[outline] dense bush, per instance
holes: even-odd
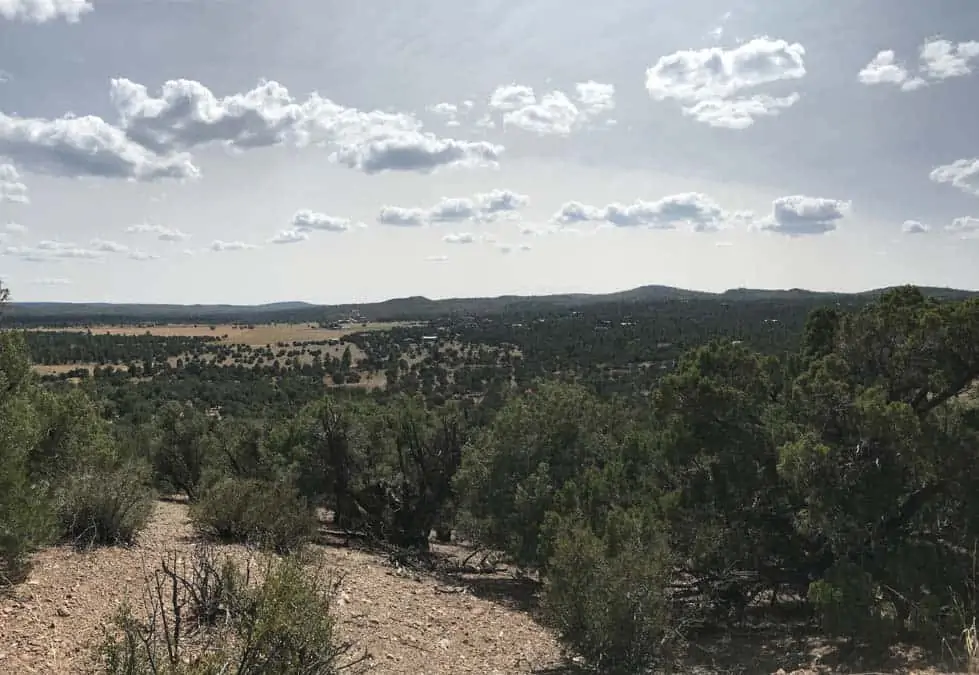
[[[98,470],[67,478],[65,483],[56,493],[56,509],[63,536],[81,547],[100,545],[131,544],[135,542],[136,537],[147,525],[153,508],[152,493],[145,485],[147,477],[138,467],[129,465],[110,471]]]
[[[234,478],[226,478],[216,483],[205,491],[198,502],[191,506],[191,518],[196,528],[202,533],[224,541],[251,543],[282,552],[296,551],[313,538],[317,524],[315,514],[307,502],[294,487],[286,483]]]
[[[24,344],[19,335],[0,332],[0,586],[18,581],[27,574],[30,555],[41,546],[49,542],[56,535],[56,526],[48,497],[49,491],[48,484],[31,476],[29,469],[30,450],[37,444],[40,433],[40,421],[30,399],[32,389]]]
[[[555,538],[554,551],[549,563],[543,603],[544,617],[571,653],[583,656],[591,666],[604,673],[626,675],[642,672],[663,655],[668,639],[672,637],[667,589],[672,569],[665,536],[644,526],[640,515],[614,510],[609,516],[605,533],[597,534],[590,527],[573,522],[563,524]]]

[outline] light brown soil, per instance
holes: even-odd
[[[422,575],[401,573],[383,559],[351,548],[322,548],[326,563],[343,572],[341,615],[344,634],[371,655],[370,672],[382,674],[529,673],[560,664],[558,647],[553,637],[525,613]],[[29,579],[0,600],[0,674],[15,675],[22,673],[79,673],[89,664],[91,646],[101,639],[107,619],[123,600],[129,599],[137,610],[142,607],[145,574],[152,572],[168,550],[189,554],[194,543],[185,504],[159,501],[152,523],[134,548],[106,548],[82,553],[65,546],[40,552]]]
[[[466,576],[450,581],[396,568],[384,558],[351,548],[317,547],[327,567],[336,568],[343,576],[339,606],[343,636],[371,655],[366,665],[370,673],[443,675],[469,673],[505,675],[521,673],[575,673],[563,667],[555,637],[533,620],[527,609],[533,605],[533,584],[522,584],[506,574]],[[191,553],[195,542],[184,504],[161,500],[149,527],[133,548],[105,548],[82,553],[64,545],[38,553],[30,578],[0,597],[0,675],[28,673],[61,674],[85,672],[91,665],[92,646],[99,642],[111,613],[126,599],[138,613],[142,609],[147,576],[157,568],[163,555],[173,550],[183,557]],[[910,651],[895,646],[884,667],[873,667],[861,658],[840,659],[835,649],[818,640],[790,638],[787,634],[691,646],[686,658],[680,658],[671,672],[705,675],[737,673],[787,673],[791,675],[824,675],[832,673],[935,675],[945,672],[914,665],[919,659]],[[235,557],[246,555],[241,547],[220,547]],[[457,547],[435,547],[444,554],[459,553]]]
[[[230,344],[243,344],[255,346],[263,346],[280,342],[305,341],[317,341],[340,338],[351,333],[374,330],[387,330],[399,325],[411,325],[404,323],[392,323],[372,322],[365,325],[358,323],[346,325],[339,329],[320,328],[312,324],[291,324],[287,323],[275,324],[257,324],[252,328],[227,324],[216,324],[212,331],[209,324],[170,324],[150,326],[126,326],[108,325],[92,326],[90,330],[94,334],[131,335],[140,335],[148,333],[161,336],[176,337],[213,336],[217,337],[228,336],[221,341]],[[67,331],[86,332],[89,328],[58,327],[50,328],[43,327],[31,330]]]

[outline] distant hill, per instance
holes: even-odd
[[[121,323],[247,323],[332,321],[356,315],[373,321],[425,319],[455,315],[477,315],[579,308],[610,303],[647,303],[704,300],[715,300],[725,302],[780,301],[811,301],[850,298],[871,298],[892,289],[882,288],[851,294],[795,289],[731,289],[718,293],[657,285],[647,285],[623,291],[601,294],[563,294],[532,296],[506,296],[479,298],[455,298],[434,300],[421,296],[392,299],[374,303],[331,305],[318,305],[302,302],[282,302],[259,305],[206,305],[12,302],[3,318],[12,325],[67,325]],[[947,288],[921,287],[928,296],[957,299],[979,296],[979,292]]]

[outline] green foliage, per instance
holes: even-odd
[[[171,403],[164,406],[156,418],[157,437],[151,451],[151,459],[155,477],[160,488],[176,490],[184,494],[192,501],[198,497],[199,490],[212,450],[211,421],[200,411],[190,406]]]
[[[597,533],[587,526],[569,522],[562,525],[555,540],[554,553],[549,565],[543,604],[545,620],[554,627],[564,645],[587,660],[588,664],[598,672],[627,675],[643,672],[663,655],[665,644],[670,637],[670,616],[666,588],[671,572],[671,562],[665,537],[644,523],[640,514],[616,510],[609,514],[604,532]]]
[[[559,495],[567,483],[616,458],[620,452],[629,422],[621,412],[577,386],[542,382],[533,392],[511,399],[494,418],[493,422],[472,440],[464,450],[462,464],[455,482],[465,534],[483,544],[505,550],[523,565],[545,567],[551,543],[543,531],[548,515],[556,506]]]
[[[48,498],[48,485],[41,481],[33,481],[29,471],[29,453],[40,437],[41,422],[30,400],[32,390],[23,342],[20,335],[8,332],[0,332],[0,586],[19,581],[27,574],[30,554],[56,536],[56,525]]]
[[[315,515],[306,501],[293,486],[286,483],[234,478],[226,478],[209,487],[191,508],[191,518],[198,530],[219,540],[252,543],[280,552],[296,551],[312,539],[317,525]]]
[[[128,606],[121,607],[114,620],[114,628],[99,647],[98,670],[107,675],[217,675],[230,672],[240,675],[335,675],[356,660],[351,658],[352,645],[339,639],[334,602],[339,585],[337,577],[306,571],[294,557],[267,565],[261,583],[252,583],[250,571],[226,562],[222,572],[221,604],[225,609],[223,621],[205,622],[194,619],[200,617],[200,578],[187,577],[166,561],[151,583],[149,595],[153,600],[146,620],[139,620]],[[217,566],[213,555],[197,553],[194,568]]]
[[[297,418],[275,430],[270,444],[276,448],[288,448],[297,484],[304,495],[334,511],[337,525],[352,531],[359,531],[373,538],[408,547],[427,548],[429,534],[452,498],[452,480],[459,465],[466,434],[465,422],[456,407],[428,408],[416,400],[401,397],[387,406],[326,398],[302,410]]]
[[[153,508],[152,493],[146,486],[146,474],[135,466],[123,466],[114,470],[96,470],[67,478],[63,486],[56,491],[56,509],[63,536],[81,547],[135,543],[136,537],[147,525]]]

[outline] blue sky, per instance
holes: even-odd
[[[17,299],[164,302],[364,301],[411,295],[434,297],[615,290],[649,283],[713,290],[744,286],[856,290],[901,283],[979,288],[979,7],[970,0],[866,0],[841,4],[821,1],[621,0],[574,4],[555,0],[414,0],[410,3],[270,0],[0,0],[0,277]]]

